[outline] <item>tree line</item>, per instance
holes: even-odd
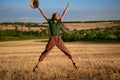
[[[103,42],[117,42],[115,41],[120,42],[120,26],[112,26],[114,27],[100,28],[93,29],[83,30],[74,30],[72,35],[69,35],[65,33],[62,33],[63,36],[62,37],[64,41],[95,41],[95,42],[97,41],[100,42],[98,41]]]
[[[64,41],[107,41],[105,42],[110,41],[116,41],[120,42],[120,26],[112,26],[114,27],[102,28],[91,29],[85,30],[76,30],[70,31],[73,33],[70,35],[64,32],[61,33],[61,35]],[[14,30],[1,30],[0,28],[0,41],[3,41],[16,40],[32,39],[44,38],[48,38],[49,36],[49,31],[48,27],[46,27],[43,29],[39,31],[35,31],[31,30],[27,31],[19,31],[17,25]],[[27,24],[27,26],[31,26],[29,25]]]

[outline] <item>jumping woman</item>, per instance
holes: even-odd
[[[56,12],[54,13],[53,14],[51,19],[48,18],[48,17],[44,12],[38,4],[36,8],[38,8],[38,9],[42,15],[48,23],[49,25],[50,35],[49,40],[44,51],[42,53],[39,58],[39,60],[37,64],[34,68],[33,71],[35,71],[38,66],[38,65],[42,60],[43,62],[43,60],[52,49],[54,46],[57,46],[68,58],[72,61],[75,68],[77,69],[77,66],[76,66],[74,61],[73,60],[69,50],[67,49],[60,35],[60,32],[61,30],[66,32],[69,33],[71,33],[69,31],[64,28],[64,24],[62,22],[69,8],[70,4],[68,2],[67,6],[64,11],[61,17],[60,14]],[[34,4],[37,2],[33,3]]]

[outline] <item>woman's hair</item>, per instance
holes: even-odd
[[[60,17],[60,14],[56,12],[54,14],[53,12],[52,19],[53,21],[54,19],[56,14],[58,14]]]

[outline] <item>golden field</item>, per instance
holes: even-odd
[[[47,42],[43,42],[46,40],[44,39],[37,39],[33,40],[29,40],[13,41],[0,42],[0,80],[120,80],[120,43],[103,43],[83,42],[67,42],[65,43],[68,48],[71,52],[71,54],[76,63],[79,69],[75,69],[70,60],[56,47],[52,50],[46,58],[39,64],[39,68],[36,72],[32,72],[33,68],[36,64],[41,53],[44,49]],[[101,28],[110,27],[114,26],[119,25],[111,22],[100,22],[96,23],[65,23],[65,26],[71,30],[78,29],[76,30],[88,29]],[[0,29],[5,30],[7,29],[12,30],[16,28],[12,25],[10,25],[4,26],[6,25],[0,25]],[[29,31],[29,28],[23,25],[24,26],[17,25],[18,29],[21,30],[25,31]],[[32,30],[37,31],[44,27],[31,27],[30,30]]]
[[[120,80],[120,44],[118,43],[100,43],[80,42],[69,42],[65,43],[69,50],[70,50],[73,57],[78,67],[78,69],[75,69],[71,62],[58,48],[54,47],[54,48],[44,60],[39,64],[39,68],[36,72],[32,72],[33,68],[37,62],[39,57],[41,53],[44,49],[47,42],[43,42],[44,39],[37,39],[33,40],[28,40],[16,41],[12,41],[0,42],[0,80]]]
[[[66,23],[65,26],[71,30],[75,30],[73,29],[80,30],[84,30],[89,29],[102,28],[110,27],[119,25],[119,23],[107,22],[97,22],[93,23]]]
[[[70,29],[71,30],[75,30],[73,29],[79,30],[92,29],[99,28],[103,28],[115,26],[119,25],[119,23],[107,22],[96,22],[94,23],[65,23],[65,27]],[[18,25],[14,24],[16,25],[11,24],[7,25],[8,26],[4,25],[1,25],[0,27],[0,31],[1,29],[4,30],[14,30],[15,28],[15,26],[18,27],[18,30],[25,31],[29,31],[29,26],[22,25]],[[40,31],[46,27],[30,27],[30,30],[36,31]],[[40,25],[49,26],[47,24],[37,24]]]

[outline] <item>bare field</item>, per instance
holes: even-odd
[[[98,22],[94,23],[65,23],[65,27],[70,29],[71,30],[75,30],[73,29],[79,30],[88,29],[101,28],[110,27],[120,25],[118,23],[108,22]],[[12,25],[4,26],[6,25],[2,26],[2,30],[7,30],[5,29],[12,30],[16,28]],[[27,31],[29,31],[29,27],[17,25],[18,26],[18,30]],[[30,30],[37,31],[41,31],[39,30],[44,29],[44,27],[31,27]],[[47,26],[49,25],[47,24],[43,24],[41,25]],[[42,24],[38,24],[40,25]],[[1,29],[1,28],[0,27],[0,29]]]
[[[115,43],[117,44],[110,43],[112,44],[98,43],[78,42],[71,42],[65,43],[69,50],[70,50],[74,60],[79,68],[76,70],[73,66],[71,62],[58,48],[54,47],[54,48],[39,66],[39,68],[34,74],[32,71],[33,68],[37,62],[38,59],[41,53],[44,49],[47,42],[40,42],[43,40],[39,39],[36,39],[38,40],[32,40],[14,41],[0,42],[0,80],[120,80],[120,44]]]
[[[99,28],[103,28],[115,26],[119,25],[119,24],[111,22],[99,22],[95,23],[66,23],[65,26],[71,30],[75,30],[73,29],[79,30],[92,29]]]

